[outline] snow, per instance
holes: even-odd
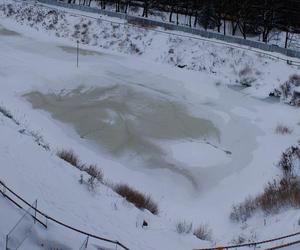
[[[193,142],[185,142],[181,143],[175,143],[170,145],[170,149],[173,156],[178,160],[184,162],[188,162],[189,166],[195,168],[199,167],[201,168],[212,167],[221,163],[229,163],[230,159],[225,152],[219,150],[214,148],[208,144],[201,144]],[[198,164],[205,161],[205,165]]]
[[[1,0],[0,11],[0,54],[2,59],[0,63],[0,106],[6,107],[20,123],[19,125],[0,114],[0,140],[1,179],[27,200],[32,201],[38,199],[39,208],[50,215],[89,232],[120,241],[131,249],[179,249],[191,249],[208,246],[212,243],[199,240],[191,234],[181,235],[176,232],[176,223],[185,220],[196,226],[207,223],[213,232],[213,243],[225,245],[242,233],[247,238],[259,240],[278,236],[299,230],[298,220],[299,210],[288,209],[282,214],[271,217],[259,213],[243,225],[233,223],[228,219],[232,204],[243,201],[248,195],[255,195],[263,190],[264,185],[278,174],[276,166],[282,152],[289,146],[297,143],[300,133],[298,109],[281,103],[272,103],[265,100],[274,87],[287,80],[297,69],[279,61],[204,42],[159,35],[154,32],[130,28],[114,28],[109,24],[98,25],[92,20],[87,39],[97,33],[98,39],[82,41],[78,69],[76,63],[74,25],[88,23],[88,18],[59,13],[59,20],[55,29],[48,30],[51,19],[47,25],[24,18],[27,6],[20,3]],[[134,114],[145,114],[164,101],[173,105],[186,116],[210,121],[219,132],[219,136],[186,136],[163,138],[156,136],[157,129],[145,130],[147,124],[139,127],[139,137],[146,137],[148,143],[160,148],[160,153],[154,153],[154,160],[139,148],[129,151],[126,144],[122,156],[107,153],[102,142],[80,136],[77,120],[64,120],[69,113],[58,118],[46,102],[38,105],[23,96],[33,92],[46,96],[59,97],[54,104],[58,105],[65,97],[78,97],[70,108],[80,111],[88,104],[109,100],[114,104],[119,98],[124,107],[129,106]],[[84,163],[95,163],[103,169],[106,181],[116,183],[126,183],[152,196],[159,205],[160,213],[155,216],[146,211],[141,211],[125,201],[105,185],[99,184],[95,192],[90,192],[87,187],[79,182],[81,172],[56,157],[57,150],[72,148]],[[33,236],[26,240],[24,249],[40,249],[38,242],[78,249],[84,238],[51,224],[49,231],[36,227]],[[0,245],[4,243],[5,235],[20,216],[20,212],[9,204],[7,200],[0,198]],[[243,69],[248,64],[258,81],[251,87],[238,91],[228,88],[226,84],[237,84],[239,69]],[[39,146],[29,133],[19,133],[23,129],[37,132],[50,147],[49,151]],[[119,91],[84,98],[87,92],[101,88],[115,88]],[[283,136],[275,133],[276,126],[282,123],[294,129],[292,134]],[[110,105],[104,122],[115,125],[118,112]],[[9,2],[20,12],[8,17],[3,14],[3,9]],[[164,125],[171,130],[177,121],[166,119]],[[143,53],[135,53],[130,44],[135,42]],[[31,15],[36,16],[43,7],[32,8]],[[149,228],[140,228],[144,218],[149,222]],[[188,65],[184,70],[173,66],[178,63]],[[180,58],[179,62],[170,52],[172,48]],[[88,121],[96,114],[92,112],[84,118]],[[66,104],[59,106],[61,112],[67,111]],[[134,122],[140,123],[139,117],[133,118],[125,113]],[[137,37],[122,43],[124,37]],[[193,118],[186,126],[194,126]],[[150,124],[158,125],[155,118]],[[58,39],[56,33],[63,35]]]

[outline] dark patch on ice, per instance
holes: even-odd
[[[7,29],[0,25],[0,36],[21,36],[20,33],[18,33],[14,31]]]
[[[248,88],[248,86],[236,84],[232,85],[228,85],[228,89],[229,88],[236,91],[241,91],[247,88]]]

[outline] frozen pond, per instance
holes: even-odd
[[[153,181],[161,181],[166,186],[174,186],[181,180],[180,189],[201,190],[213,187],[230,175],[246,167],[252,160],[252,152],[256,147],[257,129],[250,123],[255,115],[252,107],[259,101],[247,99],[238,92],[225,87],[217,87],[212,84],[207,85],[205,77],[197,80],[198,75],[193,76],[182,71],[174,71],[175,75],[161,71],[159,65],[145,66],[147,63],[131,65],[127,58],[90,50],[85,47],[80,48],[79,68],[76,67],[76,45],[54,44],[35,41],[20,36],[13,47],[13,52],[24,53],[24,59],[17,70],[24,72],[21,83],[19,92],[31,105],[34,109],[47,112],[51,117],[47,122],[60,121],[57,125],[79,144],[91,149],[98,155],[126,167],[127,171],[139,172],[146,176],[154,176]],[[43,63],[32,65],[32,69],[24,66],[24,62],[31,61],[31,56],[38,57]],[[3,40],[10,47],[12,38],[7,36]],[[65,146],[79,152],[78,146]],[[48,119],[44,112],[33,112]],[[51,64],[50,68],[42,66]],[[13,65],[12,74],[16,70]],[[45,46],[47,53],[45,57]]]
[[[158,95],[151,96],[127,86],[116,85],[111,87],[99,87],[86,90],[79,88],[65,94],[61,93],[57,94],[44,94],[37,92],[33,92],[27,95],[27,99],[32,103],[34,108],[44,109],[51,113],[53,117],[64,122],[72,123],[82,138],[86,138],[94,140],[113,154],[120,154],[129,149],[140,154],[149,153],[157,153],[161,150],[151,142],[151,139],[160,139],[175,140],[192,138],[194,139],[203,138],[212,138],[219,139],[219,131],[211,121],[192,116],[186,111],[185,107],[180,104],[164,98]]]
[[[191,115],[183,104],[167,98],[166,96],[158,93],[151,95],[139,87],[135,88],[125,85],[120,85],[116,84],[108,87],[98,87],[88,88],[80,87],[68,92],[64,91],[57,93],[49,93],[45,94],[35,91],[24,96],[32,103],[33,108],[42,109],[51,113],[52,117],[65,123],[72,124],[82,139],[87,139],[96,142],[102,149],[116,157],[129,155],[135,155],[139,158],[143,159],[145,165],[149,167],[162,168],[170,167],[170,162],[165,159],[165,151],[159,142],[163,141],[196,140],[212,140],[216,142],[220,142],[220,132],[211,121]],[[173,165],[171,170],[176,171],[176,167]],[[186,176],[183,170],[177,170]],[[176,165],[173,158],[172,162]]]

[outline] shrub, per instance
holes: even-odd
[[[278,166],[282,172],[283,176],[286,178],[290,178],[297,175],[295,172],[297,168],[295,165],[295,163],[300,162],[300,151],[299,147],[295,146],[292,146],[286,150],[282,155],[280,160]]]
[[[94,179],[100,182],[103,182],[103,171],[100,169],[95,165],[90,165],[88,168],[82,169],[87,173]]]
[[[5,108],[6,107],[0,106],[0,113],[1,113],[6,117],[10,119],[14,119],[13,118],[12,114]]]
[[[245,243],[246,241],[246,239],[244,235],[239,235],[238,237],[233,239],[231,242],[232,244],[236,245],[240,245]]]
[[[286,179],[288,178],[283,178],[279,181],[274,181],[273,183],[269,183],[266,187],[263,194],[258,197],[258,201],[259,205],[263,211],[269,214],[272,213],[276,213],[280,211],[280,209],[286,206],[299,208],[300,204],[300,184],[298,178]]]
[[[281,179],[275,179],[271,182],[268,183],[264,189],[263,193],[259,195],[255,198],[249,198],[245,200],[245,201],[238,205],[234,205],[230,214],[231,220],[236,221],[245,221],[255,213],[259,209],[260,209],[267,214],[271,214],[278,213],[282,208],[287,207],[291,207],[300,208],[300,178],[298,175],[300,159],[300,148],[292,146],[283,153],[278,165],[282,173]]]
[[[43,137],[40,133],[36,131],[30,131],[32,130],[28,131],[28,134],[32,136],[34,140],[38,145],[42,147],[46,150],[49,151],[50,149],[50,145],[47,143],[45,141]],[[25,134],[25,129],[24,132]],[[20,130],[19,132],[21,132]]]
[[[65,161],[69,163],[75,167],[80,168],[81,170],[80,161],[77,155],[71,150],[61,150],[57,152],[58,157],[59,157]]]
[[[193,225],[191,224],[193,223],[188,223],[185,221],[181,222],[178,222],[176,226],[176,231],[180,234],[187,234],[191,233]]]
[[[300,207],[300,185],[299,178],[293,178],[291,179],[283,178],[279,181],[274,179],[273,182],[269,182],[266,186],[263,193],[252,199],[248,199],[242,203],[234,206],[230,215],[230,219],[237,222],[241,221],[244,222],[249,218],[260,208],[264,213],[269,214],[275,214],[279,212],[282,208],[287,207],[293,207],[297,208]]]
[[[137,208],[142,209],[146,209],[152,213],[153,214],[158,214],[158,205],[153,201],[151,197],[140,192],[130,187],[126,184],[119,184],[114,186],[114,190],[120,195],[125,198],[128,202],[133,203]]]
[[[287,81],[280,85],[278,89],[274,89],[273,95],[279,97],[285,102],[291,105],[295,106],[299,106],[300,104],[300,94],[298,88],[300,85],[300,75],[292,75]]]
[[[240,84],[245,86],[247,87],[251,87],[252,85],[256,80],[252,75],[253,75],[253,72],[249,65],[246,65],[244,68],[239,71],[240,83]]]
[[[211,241],[212,239],[212,232],[207,225],[201,225],[196,228],[198,229],[195,229],[193,233],[197,238],[202,240]]]
[[[85,165],[81,165],[80,169],[81,171],[85,171],[89,176],[89,177],[86,183],[88,186],[89,190],[90,190],[94,191],[97,184],[99,182],[103,183],[103,173],[101,169],[100,169],[95,165],[89,165],[87,168]],[[80,183],[83,183],[83,180],[81,179]]]
[[[230,219],[233,221],[237,222],[241,221],[244,222],[253,215],[253,214],[257,208],[257,205],[254,199],[250,197],[249,197],[242,203],[237,205],[233,205],[232,210],[230,214]]]
[[[290,134],[294,131],[290,128],[284,125],[278,125],[275,130],[276,133],[279,134],[283,135]]]
[[[20,125],[20,124],[13,116],[10,111],[5,108],[6,107],[0,106],[0,113],[4,114],[3,115],[9,119],[11,119],[16,125]]]

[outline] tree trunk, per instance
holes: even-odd
[[[169,17],[169,22],[172,22],[173,11],[173,7],[172,6],[171,11]]]
[[[148,7],[148,1],[150,0],[145,0],[143,12],[142,16],[144,17],[148,17],[148,9],[149,5]]]
[[[194,27],[198,26],[197,25],[198,19],[198,13],[196,10],[194,22]]]
[[[232,35],[235,36],[238,25],[238,22],[235,23],[234,21],[231,21],[232,25]]]
[[[289,32],[287,29],[286,33],[285,44],[285,48],[287,48],[289,37]]]

